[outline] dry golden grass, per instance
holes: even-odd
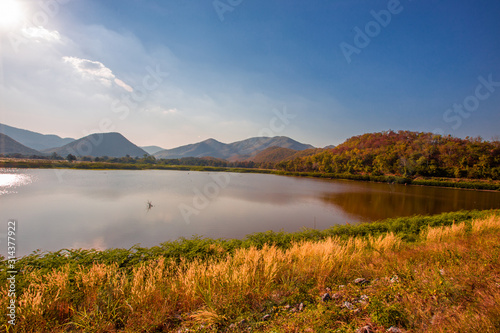
[[[472,231],[475,233],[479,233],[479,232],[496,230],[500,229],[500,218],[497,216],[493,215],[489,217],[484,219],[472,221]]]
[[[429,229],[421,243],[409,245],[392,233],[375,237],[342,239],[331,238],[318,242],[297,242],[286,251],[273,246],[259,248],[239,249],[222,259],[183,261],[179,263],[164,259],[142,263],[129,271],[121,269],[116,265],[97,264],[71,272],[68,266],[41,276],[35,271],[23,277],[27,285],[18,297],[18,332],[149,332],[176,331],[182,327],[196,330],[202,324],[207,331],[216,331],[246,317],[255,331],[279,331],[280,327],[292,332],[310,328],[314,331],[326,331],[344,327],[346,333],[364,324],[370,324],[377,331],[385,331],[392,322],[411,332],[492,332],[500,327],[500,249],[498,243],[500,232],[500,217],[494,216],[486,219],[473,221],[470,227],[461,222],[450,226]],[[362,294],[368,295],[370,301],[357,306],[358,312],[340,307],[346,301],[351,302]],[[281,309],[286,304],[293,306],[303,299],[308,305],[306,311],[294,315]],[[327,287],[332,287],[339,298],[327,304],[319,302],[319,296]],[[352,283],[355,277],[365,277],[372,281],[368,286],[359,286]],[[8,304],[6,288],[1,287],[0,306]],[[265,312],[275,314],[272,320],[262,323],[260,319]],[[4,329],[8,326],[4,317],[2,324]],[[347,285],[343,290],[337,285]]]
[[[459,224],[454,224],[450,226],[439,227],[433,228],[428,229],[426,235],[426,240],[429,242],[440,242],[446,239],[452,238],[453,237],[464,236],[466,232],[466,225],[463,223]]]

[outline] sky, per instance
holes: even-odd
[[[155,145],[171,148],[211,138],[227,143],[257,136],[288,136],[298,141],[319,147],[341,143],[351,136],[388,130],[404,130],[432,132],[460,137],[480,136],[488,140],[500,136],[500,2],[496,0],[399,0],[313,0],[307,1],[285,0],[142,0],[1,0],[0,8],[0,123],[42,133],[77,138],[96,132],[119,132],[139,146]]]

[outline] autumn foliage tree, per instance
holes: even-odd
[[[474,138],[466,137],[465,139],[428,133],[405,131],[385,131],[376,133],[369,133],[352,137],[333,149],[326,150],[314,155],[277,163],[275,168],[288,171],[386,175],[395,175],[407,177],[426,176],[462,178],[500,179],[500,141],[484,141],[481,137]]]

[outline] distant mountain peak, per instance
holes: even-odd
[[[213,138],[209,138],[203,141],[201,142],[210,142],[221,143],[221,142]]]
[[[54,152],[62,156],[66,156],[68,154],[72,154],[76,156],[84,156],[99,157],[103,156],[116,157],[123,157],[127,155],[134,157],[141,157],[148,154],[147,152],[134,144],[124,137],[121,133],[115,132],[110,132],[108,133],[94,133],[74,141],[62,147],[45,150],[44,153],[52,153]]]
[[[52,134],[43,134],[2,124],[0,122],[0,132],[8,136],[19,143],[25,146],[39,151],[47,149],[56,147],[60,147],[75,140],[71,138],[62,138],[56,135]]]
[[[288,148],[299,151],[304,149],[313,148],[313,146],[300,143],[286,136],[277,136],[275,137],[253,137],[243,140],[227,144],[218,141],[212,138],[196,143],[183,146],[171,149],[162,150],[153,155],[158,158],[172,158],[195,157],[204,157],[208,156],[216,158],[227,159],[246,159],[269,147],[275,146],[284,148]]]
[[[158,146],[153,145],[151,146],[141,146],[139,147],[148,153],[148,154],[152,155],[158,152],[163,150],[166,149]]]

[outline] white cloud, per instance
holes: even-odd
[[[114,81],[117,85],[121,87],[130,93],[134,91],[132,87],[128,85],[121,80],[117,78],[115,78]]]
[[[114,79],[114,76],[109,68],[105,67],[101,62],[84,59],[74,57],[70,57],[64,56],[63,60],[73,65],[76,70],[85,75],[86,74],[100,78],[109,79]]]
[[[113,82],[125,90],[129,92],[133,91],[132,87],[128,85],[121,80],[115,77],[115,76],[110,69],[100,62],[81,58],[64,56],[63,61],[72,65],[76,71],[84,77],[88,79],[92,79],[96,80],[107,87],[111,87]]]
[[[161,112],[165,115],[171,114],[175,114],[179,111],[175,108],[170,109],[164,110]]]
[[[25,37],[33,39],[43,39],[50,42],[56,42],[61,40],[61,37],[58,31],[50,31],[41,26],[37,26],[39,27],[27,27],[22,29],[22,32]]]
[[[179,113],[179,111],[176,107],[170,108],[166,108],[156,105],[149,105],[149,106],[141,110],[144,113],[150,115],[158,115],[162,116],[175,115]]]

